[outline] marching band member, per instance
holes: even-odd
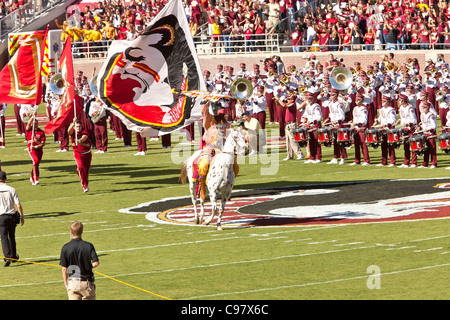
[[[88,130],[82,128],[81,121],[74,117],[74,121],[68,126],[68,134],[71,139],[72,146],[77,167],[77,173],[79,177],[84,193],[89,192],[88,182],[89,184],[89,172],[91,164],[92,157],[91,148],[91,142],[90,137]]]
[[[386,95],[382,99],[382,107],[379,111],[379,117],[375,121],[374,125],[380,124],[381,128],[387,130],[393,128],[395,125],[397,120],[396,117],[396,113],[395,109],[391,105],[391,101],[390,97]],[[389,152],[390,162],[389,167],[395,166],[396,159],[394,146],[387,143],[387,135],[385,130],[383,133],[383,137],[381,145],[382,157],[382,162],[376,166],[387,166],[387,157]]]
[[[355,94],[355,106],[353,110],[353,116],[351,121],[353,124],[355,129],[354,138],[355,154],[355,158],[354,162],[350,164],[351,166],[361,164],[361,151],[362,149],[364,161],[362,165],[367,166],[371,165],[369,153],[367,145],[365,141],[365,131],[368,127],[369,113],[368,104],[364,102],[364,95],[361,91]]]
[[[278,119],[279,128],[280,140],[285,140],[285,109],[281,106],[281,102],[286,102],[288,96],[287,83],[285,83],[283,78],[287,77],[283,75],[279,75],[279,79],[278,84],[274,88],[274,95],[273,100],[274,98],[276,108],[275,110],[276,114],[276,118]]]
[[[410,137],[414,134],[415,128],[417,124],[417,119],[415,109],[411,103],[410,103],[406,94],[400,94],[398,98],[399,104],[399,113],[400,117],[397,121],[397,124],[400,124],[402,128],[402,135]],[[408,168],[411,160],[411,167],[416,167],[417,163],[417,156],[416,152],[412,152],[412,160],[411,155],[409,139],[404,139],[404,160],[402,164],[397,167],[402,168]]]
[[[338,158],[340,158],[339,164],[344,164],[347,157],[347,153],[345,147],[338,142],[337,137],[337,130],[344,127],[343,123],[344,123],[346,117],[344,104],[339,100],[339,91],[333,88],[330,93],[329,112],[329,120],[334,129],[333,134],[335,137],[333,142],[334,150],[333,158],[328,164],[338,164]],[[325,119],[323,123],[327,122]]]
[[[442,85],[439,90],[436,94],[436,100],[438,107],[439,111],[439,115],[441,123],[441,128],[445,128],[447,125],[447,120],[446,122],[448,110],[449,108],[450,96],[448,93],[448,89],[447,85]]]
[[[438,89],[438,73],[436,70],[434,65],[429,65],[427,70],[425,72],[425,82],[426,90],[428,93],[428,99],[431,103],[431,105],[436,111],[437,107],[435,94]]]
[[[108,144],[107,120],[106,111],[102,103],[97,96],[94,96],[94,100],[90,103],[89,112],[89,116],[94,124],[94,130],[95,142],[97,150],[95,153],[103,154],[103,153],[107,152]],[[90,89],[86,88],[89,94]]]
[[[262,130],[265,130],[266,114],[266,110],[267,102],[266,98],[264,94],[264,86],[260,85],[258,85],[257,87],[256,85],[256,90],[249,99],[252,105],[252,117],[257,119],[259,121]]]
[[[299,144],[295,141],[294,137],[294,133],[297,127],[296,119],[297,113],[296,95],[292,94],[289,94],[286,101],[280,100],[278,102],[285,112],[285,120],[286,126],[285,130],[286,136],[286,144],[287,156],[284,160],[289,160],[293,159],[295,153],[296,156],[298,161],[304,158],[303,152],[300,148]]]
[[[267,106],[269,113],[269,124],[273,124],[275,122],[279,122],[277,121],[275,109],[276,110],[275,102],[273,99],[275,86],[278,84],[278,75],[276,74],[274,65],[270,64],[267,67],[268,71],[266,75],[265,88],[265,94],[267,102]]]
[[[217,70],[214,76],[214,82],[221,81],[223,81],[225,77],[225,75],[224,68],[222,64],[218,64],[216,68],[218,68],[215,70]]]
[[[38,121],[35,116],[35,112],[33,112],[33,116],[29,119],[26,125],[26,132],[27,146],[28,152],[32,160],[32,168],[30,180],[33,186],[39,184],[39,177],[40,175],[39,166],[43,156],[43,149],[45,145],[46,141],[46,136],[43,130],[38,127]]]
[[[302,122],[310,128],[309,133],[309,160],[305,161],[305,163],[320,163],[322,158],[321,146],[319,142],[318,143],[317,129],[321,127],[322,116],[321,111],[320,105],[314,102],[314,96],[312,92],[307,92],[304,94],[305,102],[298,108],[305,108],[304,114],[302,118]]]
[[[208,92],[212,92],[214,89],[214,81],[210,79],[211,73],[209,70],[204,70],[203,73],[205,85]]]
[[[394,99],[397,92],[398,88],[392,81],[392,78],[388,76],[385,76],[384,81],[385,81],[383,85],[379,88],[379,90],[382,95],[382,103],[383,105],[383,101],[389,101],[391,105],[391,107],[396,108],[396,107],[394,103]],[[383,96],[384,97],[390,98],[387,100],[383,100]]]
[[[422,107],[421,122],[420,126],[424,133],[426,137],[426,143],[427,147],[424,153],[424,157],[422,165],[418,168],[427,168],[431,156],[431,165],[429,169],[436,168],[437,164],[436,143],[436,138],[435,140],[437,126],[436,119],[436,114],[431,111],[431,102],[425,102]]]
[[[242,69],[238,71],[236,75],[241,78],[245,78],[247,79],[251,77],[251,73],[246,68],[246,64],[244,63],[240,63],[240,68]]]

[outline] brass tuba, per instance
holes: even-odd
[[[349,88],[352,84],[353,78],[353,76],[350,70],[344,67],[338,67],[334,68],[329,77],[329,78],[331,85],[334,89],[341,90],[345,90]]]
[[[249,98],[252,95],[253,91],[253,86],[250,80],[243,78],[236,78],[232,83],[230,87],[230,93],[235,99],[240,100],[245,100]]]
[[[54,93],[58,95],[62,95],[64,92],[65,86],[65,82],[63,78],[61,73],[56,73],[58,74],[53,75],[50,80],[49,82],[49,86],[51,90]]]

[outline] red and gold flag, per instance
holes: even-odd
[[[19,41],[19,46],[17,50],[5,67],[0,72],[0,102],[4,103],[25,104],[31,104],[40,105],[42,98],[42,79],[41,75],[44,50],[44,46],[48,30],[44,31],[36,31],[25,39]]]

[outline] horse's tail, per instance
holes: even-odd
[[[183,184],[185,184],[187,180],[187,161],[184,161],[181,166],[180,181]]]

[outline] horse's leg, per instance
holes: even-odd
[[[215,195],[210,194],[211,205],[212,207],[212,211],[211,215],[205,222],[206,225],[209,225],[214,218],[217,212],[217,200]]]
[[[200,215],[199,222],[197,223],[201,223],[203,222],[204,212],[204,200],[200,198],[199,200],[200,202]]]
[[[226,203],[226,199],[224,196],[221,200],[221,206],[220,211],[218,216],[217,225],[217,230],[222,231],[223,229],[221,223],[222,219],[222,215],[223,215]]]
[[[197,205],[196,189],[195,185],[196,184],[191,181],[190,182],[190,187],[191,199],[193,204],[194,210],[194,222],[195,224],[199,224],[198,214]]]

